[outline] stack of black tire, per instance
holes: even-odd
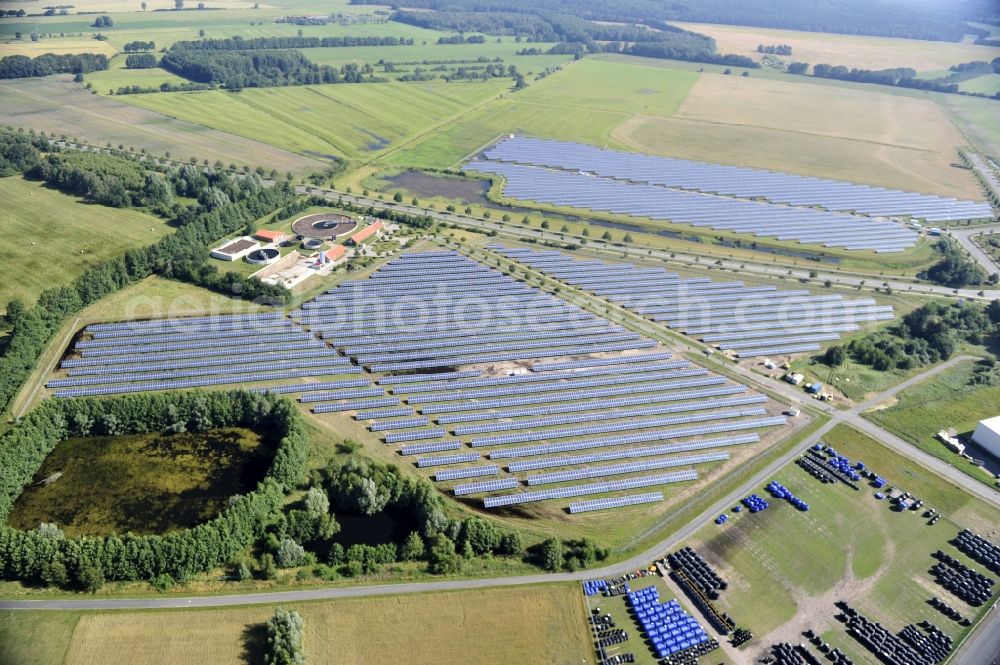
[[[967,529],[963,529],[952,542],[956,547],[971,558],[981,564],[993,573],[1000,574],[1000,546],[996,545]]]
[[[628,640],[628,633],[623,629],[600,630],[596,636],[598,646],[601,648],[605,648],[619,644],[620,644]]]
[[[953,557],[939,550],[934,555],[938,560],[930,570],[936,582],[958,597],[974,607],[979,607],[989,601],[993,594],[994,580],[970,568]]]
[[[905,627],[899,634],[901,638],[905,640],[921,653],[933,660],[934,664],[946,660],[953,647],[953,641],[951,637],[943,633],[939,628],[928,622],[923,622],[926,632],[912,624]]]
[[[934,665],[937,661],[915,648],[906,640],[890,631],[878,623],[870,620],[851,608],[847,608],[847,632],[882,661],[888,663],[906,663],[910,665]]]
[[[783,642],[774,645],[772,648],[772,653],[774,657],[774,661],[776,665],[805,665],[806,661],[796,650],[791,644]]]
[[[945,602],[935,596],[927,602],[947,617],[957,622],[963,626],[971,626],[971,621]]]
[[[717,600],[720,592],[728,587],[727,583],[714,571],[701,556],[688,546],[666,556],[669,567],[673,570],[683,570],[687,576],[702,592],[705,596],[712,600]]]
[[[719,643],[715,639],[711,639],[701,643],[667,657],[658,662],[662,665],[685,665],[696,664],[699,658],[713,651],[719,647]]]
[[[622,654],[617,654],[602,660],[600,665],[619,665],[635,663],[635,655],[630,653],[626,653]]]
[[[822,465],[818,463],[810,457],[800,457],[795,461],[799,466],[816,479],[825,484],[830,484],[838,482],[833,476],[824,469]]]

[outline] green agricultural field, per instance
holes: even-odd
[[[9,520],[10,526],[30,530],[42,522],[55,523],[69,536],[121,533],[161,533],[194,526],[218,514],[230,496],[241,494],[256,486],[270,462],[268,446],[256,432],[232,428],[200,433],[134,435],[69,439],[58,444],[36,473],[32,483],[15,501]]]
[[[1000,92],[1000,74],[987,74],[960,83],[960,89],[964,91],[976,93],[981,93],[992,96]]]
[[[246,90],[239,93],[216,91],[189,93],[166,93],[121,96],[118,100],[177,118],[253,139],[306,155],[324,158],[332,156],[356,159],[374,157],[388,149],[394,149],[419,136],[496,97],[510,86],[509,80],[478,83],[452,83],[436,82],[311,86]]]
[[[158,87],[164,83],[175,85],[183,84],[185,80],[160,68],[140,69],[113,68],[103,71],[86,74],[86,81],[92,85],[94,90],[106,95],[109,91],[116,91],[122,87],[134,86],[147,87]]]
[[[364,598],[287,606],[299,612],[305,620],[305,648],[310,664],[378,662],[423,665],[460,662],[470,665],[495,665],[499,663],[522,663],[526,665],[568,665],[593,662],[583,601],[577,584],[569,584]],[[158,663],[185,665],[209,662],[220,665],[256,662],[261,646],[258,627],[275,611],[273,607],[257,606],[221,610],[68,614],[64,622],[70,626],[78,615],[79,623],[69,639],[65,662],[69,665],[100,663],[104,665]],[[27,615],[27,623],[11,633],[20,641],[40,632],[45,617]],[[52,640],[66,646],[68,635],[56,633]],[[26,665],[36,660],[4,660],[7,665]],[[0,614],[0,631],[5,625]]]
[[[502,135],[515,132],[622,148],[622,144],[612,137],[612,130],[636,113],[668,116],[675,113],[699,75],[695,72],[668,70],[636,64],[628,65],[589,59],[567,65],[564,70],[533,83],[525,90],[509,96],[464,117],[403,151],[390,154],[386,161],[399,166],[444,168],[451,166]]]
[[[175,158],[185,159],[189,157],[253,166],[266,165],[281,172],[306,173],[324,169],[324,162],[242,137],[175,119],[116,101],[97,94],[93,94],[67,76],[49,77],[0,81],[0,124],[79,138],[97,145],[112,144],[144,148],[157,156],[168,152]],[[53,105],[51,99],[59,99],[61,104]]]
[[[773,477],[810,505],[810,512],[800,512],[784,501],[770,500],[770,508],[758,514],[732,514],[727,525],[708,524],[688,543],[708,560],[730,584],[717,604],[756,635],[751,647],[763,648],[778,641],[798,642],[802,631],[808,628],[841,636],[836,644],[850,646],[853,642],[833,619],[835,601],[842,599],[896,631],[911,622],[929,619],[959,639],[964,632],[925,603],[932,595],[948,595],[925,573],[937,548],[958,555],[948,542],[963,527],[986,531],[1000,521],[1000,513],[918,465],[845,426],[837,426],[823,440],[853,460],[860,459],[897,486],[911,491],[945,516],[935,527],[915,512],[898,513],[873,497],[874,490],[865,485],[857,492],[841,484],[823,485],[791,463]],[[963,610],[969,617],[979,613],[963,604]]]
[[[940,107],[947,112],[953,122],[965,133],[976,148],[981,152],[994,155],[1000,154],[1000,123],[996,122],[997,102],[992,100],[960,95],[946,94],[930,94]]]
[[[979,420],[997,415],[1000,402],[1000,386],[984,386],[969,384],[975,362],[969,361],[960,364],[904,392],[895,404],[865,413],[865,417],[923,450],[945,461],[980,481],[992,485],[995,481],[992,474],[981,468],[972,465],[935,438],[937,432],[953,428],[964,437],[969,437]]]
[[[117,255],[130,248],[150,245],[172,231],[164,221],[135,210],[110,208],[86,203],[75,197],[65,195],[19,177],[0,178],[0,200],[4,201],[0,213],[0,224],[9,239],[0,250],[0,307],[5,308],[8,301],[16,297],[30,303],[45,289],[68,282],[96,263]]]

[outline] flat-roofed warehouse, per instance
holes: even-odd
[[[210,254],[213,258],[229,261],[234,261],[239,259],[253,251],[260,248],[260,243],[246,237],[241,237],[211,251]]]
[[[1000,458],[1000,416],[994,416],[994,417],[982,420],[978,424],[972,436],[973,441],[995,457]]]

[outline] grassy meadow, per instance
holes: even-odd
[[[895,403],[866,413],[865,417],[923,450],[945,461],[980,481],[992,485],[995,481],[992,474],[981,468],[972,465],[935,438],[936,432],[953,428],[961,435],[970,437],[979,420],[996,415],[997,407],[1000,402],[1000,386],[978,386],[969,383],[975,363],[968,360],[904,392]]]
[[[260,435],[250,430],[231,428],[200,433],[166,434],[157,433],[125,436],[75,438],[60,442],[46,458],[30,484],[15,502],[9,518],[10,525],[22,529],[36,528],[41,522],[56,523],[69,537],[132,532],[137,534],[164,533],[175,529],[192,527],[218,514],[230,497],[251,490],[263,476],[270,457]],[[44,482],[57,474],[61,474],[53,482]]]
[[[750,648],[786,641],[796,642],[805,628],[837,634],[837,645],[857,646],[833,619],[835,601],[843,599],[896,632],[909,622],[929,619],[957,638],[967,631],[945,619],[925,602],[933,595],[948,596],[926,573],[936,548],[959,555],[947,542],[963,527],[987,531],[1000,520],[1000,513],[918,465],[845,426],[837,426],[823,440],[853,460],[860,459],[898,486],[910,491],[944,514],[942,521],[929,527],[919,513],[891,511],[888,502],[878,502],[866,483],[858,493],[842,484],[823,485],[791,463],[773,477],[810,505],[810,512],[800,512],[782,500],[771,500],[769,509],[757,514],[741,513],[722,526],[708,524],[688,544],[701,553],[729,584],[718,605],[756,634]],[[968,607],[962,607],[968,616],[982,614]],[[978,565],[967,559],[965,563],[978,569]]]
[[[110,208],[91,204],[19,177],[0,178],[0,198],[4,203],[0,210],[0,225],[10,238],[0,249],[0,308],[5,309],[7,301],[17,297],[31,304],[44,289],[68,282],[96,263],[118,255],[127,249],[150,245],[173,230],[162,220],[135,210]]]

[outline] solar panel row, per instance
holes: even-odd
[[[695,471],[681,471],[676,472],[611,481],[526,492],[505,495],[489,496],[484,499],[484,507],[489,508],[499,507],[559,498],[566,498],[591,494],[599,494],[631,489],[696,480],[698,476]]]
[[[644,447],[639,448],[617,449],[588,454],[554,457],[540,457],[532,459],[510,462],[507,469],[510,473],[568,466],[572,466],[625,459],[657,456],[723,447],[752,444],[760,440],[757,434],[740,435]]]
[[[611,498],[607,498],[574,502],[569,505],[569,513],[576,514],[595,511],[650,503],[662,501],[665,496],[660,492],[652,492]]]

